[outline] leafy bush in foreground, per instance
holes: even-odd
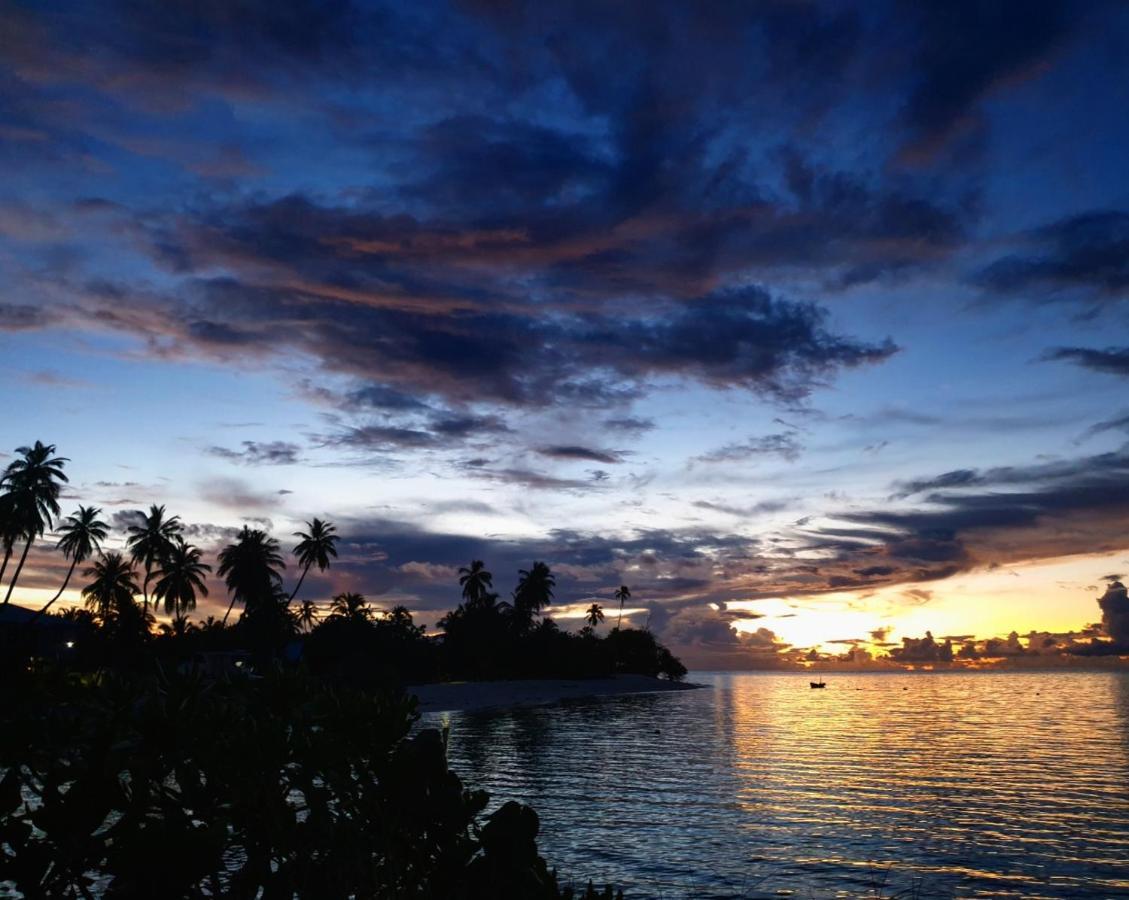
[[[510,802],[480,823],[488,798],[484,792],[468,790],[448,768],[442,736],[433,730],[410,737],[414,701],[394,694],[366,692],[294,672],[275,672],[264,678],[210,681],[194,676],[147,677],[117,673],[79,676],[49,671],[12,676],[0,720],[0,879],[11,879],[26,897],[231,897],[526,898],[571,898],[536,851],[537,817],[532,810]],[[610,889],[598,895],[590,886],[585,896],[612,899]]]

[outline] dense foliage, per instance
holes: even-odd
[[[467,789],[447,767],[443,735],[431,729],[410,737],[414,701],[392,692],[366,690],[280,668],[265,676],[207,679],[191,674],[81,676],[52,669],[12,675],[0,720],[0,870],[26,897],[230,897],[537,898],[571,898],[536,851],[537,817],[531,809],[510,802],[483,819],[488,795]],[[584,896],[612,898],[589,888]]]
[[[180,519],[157,505],[134,513],[125,533],[124,552],[102,549],[111,531],[96,507],[57,520],[66,459],[39,441],[19,450],[0,478],[0,585],[9,574],[0,617],[0,671],[6,694],[0,709],[0,888],[10,880],[25,897],[326,897],[554,900],[571,896],[537,853],[538,819],[531,809],[509,802],[484,819],[488,796],[467,789],[447,767],[444,739],[437,731],[410,734],[416,713],[402,685],[442,679],[607,675],[622,671],[679,679],[687,670],[645,630],[615,628],[601,638],[602,606],[592,603],[580,634],[563,632],[545,612],[554,599],[555,577],[543,561],[521,571],[510,601],[500,601],[484,563],[475,560],[459,574],[463,601],[441,622],[443,634],[430,637],[404,606],[378,612],[358,593],[340,593],[327,608],[309,599],[294,601],[312,567],[323,573],[337,557],[335,526],[316,518],[296,535],[297,582],[289,594],[284,587],[285,556],[276,538],[247,526],[216,554],[214,570],[230,597],[224,617],[190,621],[214,571]],[[58,593],[36,612],[9,603],[33,544],[51,530],[69,566]],[[82,563],[84,608],[51,611]],[[623,586],[614,595],[621,607],[631,593]],[[612,900],[588,886],[585,898]]]

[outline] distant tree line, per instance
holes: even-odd
[[[202,653],[247,650],[259,667],[276,660],[302,661],[316,674],[343,676],[358,682],[378,683],[468,679],[601,676],[622,672],[681,679],[687,670],[649,631],[621,627],[624,603],[632,596],[624,584],[613,593],[620,606],[616,626],[601,637],[604,609],[594,602],[578,635],[562,630],[546,612],[554,599],[555,578],[549,566],[540,560],[519,572],[516,587],[505,601],[494,589],[493,576],[480,559],[459,570],[461,602],[439,622],[441,633],[430,637],[404,606],[378,612],[359,593],[341,593],[326,607],[297,597],[313,567],[324,573],[338,557],[338,535],[333,523],[315,518],[299,533],[292,554],[299,574],[291,592],[283,586],[286,562],[279,542],[264,531],[247,527],[217,553],[215,572],[227,588],[228,604],[224,617],[191,621],[199,599],[208,596],[208,578],[213,571],[201,548],[189,542],[181,519],[157,504],[136,513],[122,553],[102,548],[111,530],[98,508],[82,505],[62,520],[58,502],[68,460],[57,455],[55,446],[38,443],[20,448],[0,479],[0,585],[14,560],[3,603],[9,604],[33,544],[53,531],[57,549],[70,564],[58,592],[27,622],[28,630],[44,615],[69,625],[67,664],[77,668],[145,666],[154,656],[183,667]],[[51,612],[82,564],[84,608]],[[154,615],[161,608],[170,620],[157,626]],[[39,649],[29,635],[28,652]],[[241,615],[228,623],[236,605]]]

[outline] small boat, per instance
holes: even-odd
[[[822,689],[826,687],[825,681],[824,683],[822,676],[820,676],[820,680],[817,682],[809,682],[810,689]]]

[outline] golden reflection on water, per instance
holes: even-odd
[[[806,675],[708,675],[709,691],[628,697],[495,716],[452,716],[452,763],[474,783],[484,783],[498,801],[514,798],[532,802],[543,816],[545,854],[576,877],[617,880],[632,886],[629,896],[744,897],[793,892],[803,896],[886,896],[916,887],[920,896],[1129,896],[1129,674],[1067,673],[831,675],[826,691],[809,690]]]

